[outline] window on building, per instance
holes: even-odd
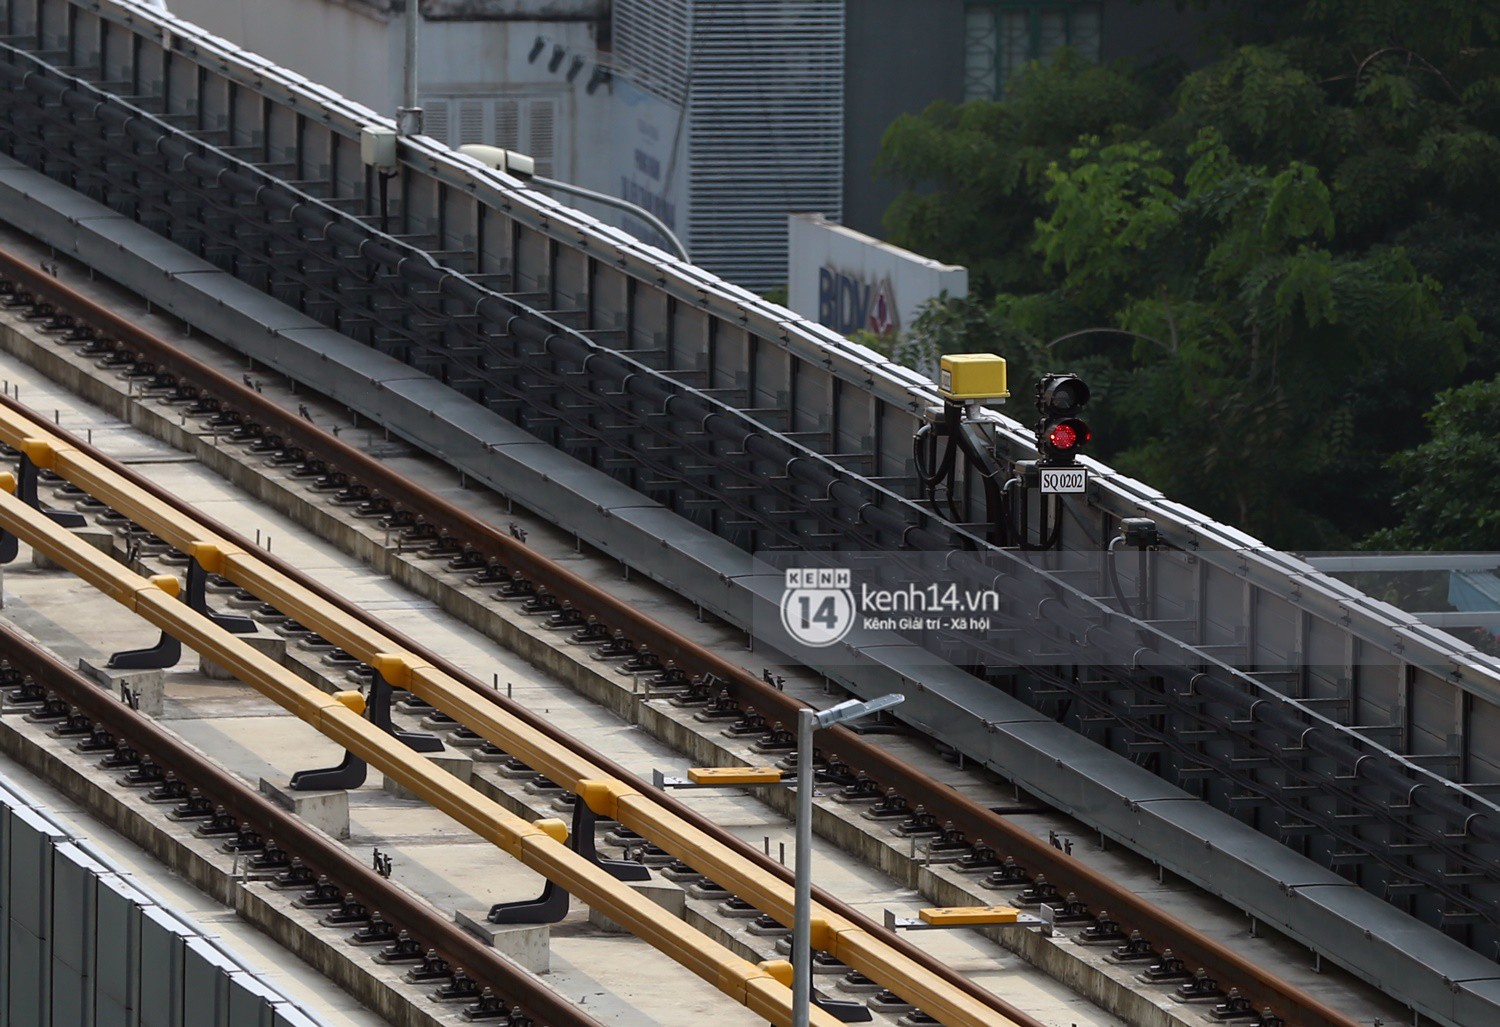
[[[1097,60],[1100,52],[1100,4],[1079,2],[1024,3],[1013,0],[971,0],[966,6],[965,72],[965,100],[1003,98],[1007,82],[1030,60],[1046,61],[1062,46],[1071,46],[1089,60]]]

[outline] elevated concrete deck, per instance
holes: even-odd
[[[57,412],[63,427],[86,430],[184,496],[447,655],[646,776],[657,767],[679,774],[688,766],[766,760],[662,700],[640,701],[629,681],[574,647],[564,649],[511,606],[497,606],[435,562],[391,551],[378,528],[340,516],[298,483],[269,473],[259,461],[178,420],[178,411],[127,402],[124,384],[70,351],[6,327],[0,313],[0,341],[154,433],[196,453],[282,514],[274,514],[164,445],[144,439],[10,362],[0,360],[0,376],[25,382],[22,400]],[[514,520],[528,532],[528,545],[559,560],[692,636],[737,658],[753,671],[786,675],[788,691],[818,700],[820,684],[744,651],[742,635],[719,623],[699,621],[694,610],[649,583],[622,578],[618,563],[590,552],[493,496],[465,489],[452,473],[350,424],[344,414],[264,379],[265,391],[292,407],[305,402],[319,424],[342,424],[345,434],[429,486],[459,499],[499,525]],[[1027,813],[1011,818],[1043,838],[1053,831],[1075,843],[1075,853],[1336,1005],[1366,1019],[1402,1020],[1401,1009],[1341,975],[1315,973],[1306,950],[1274,937],[1250,938],[1244,915],[1175,882],[1159,882],[1153,866],[1122,851],[1099,851],[1089,830],[1062,816]],[[858,809],[820,801],[816,825],[859,861],[819,845],[816,879],[879,919],[887,907],[905,916],[928,904],[976,905],[1007,901],[1008,894],[978,890],[976,879],[914,861],[911,845],[858,818]],[[164,713],[177,729],[252,781],[337,759],[325,742],[283,739],[271,712],[230,685],[195,679],[178,668],[168,677]],[[430,874],[444,899],[493,901],[503,875],[489,866],[459,867],[431,849],[468,849],[460,842],[429,838],[421,819],[393,797],[368,798],[362,789],[351,801],[352,845],[380,845],[415,874]],[[925,933],[920,942],[1045,1021],[1091,1027],[1117,1022],[971,930]],[[1202,1023],[1197,1012],[1133,993],[1131,975],[1065,938],[1045,940],[1010,929],[1004,937],[1027,958],[1141,1023]],[[755,846],[793,858],[790,825],[765,804],[734,791],[681,794]],[[143,644],[142,628],[114,628],[115,637],[79,638],[37,608],[54,606],[52,598],[29,603],[21,583],[41,576],[19,568],[6,570],[15,580],[19,617],[61,647],[94,653]],[[931,774],[994,806],[1025,804],[1004,783],[946,764],[925,741],[891,736],[881,742]],[[689,899],[687,917],[760,955],[770,954],[768,941],[712,914],[714,902]],[[476,781],[521,810],[556,812],[491,769],[482,766],[474,771]],[[244,368],[204,343],[196,350],[238,374]],[[770,787],[757,792],[777,806],[790,806],[790,793]],[[324,666],[293,649],[311,678],[328,672]],[[561,973],[557,949],[570,921],[554,932],[554,977]],[[303,524],[334,540],[333,547],[309,539]],[[606,707],[577,704],[580,692]],[[42,586],[68,594],[67,582]],[[484,630],[457,625],[449,613]]]

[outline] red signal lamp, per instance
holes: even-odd
[[[1074,417],[1049,425],[1045,436],[1046,448],[1050,451],[1049,455],[1058,456],[1070,455],[1091,440],[1091,431],[1085,423]]]

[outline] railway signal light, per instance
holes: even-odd
[[[1091,440],[1091,432],[1086,422],[1078,416],[1090,395],[1088,385],[1076,375],[1064,373],[1049,373],[1037,382],[1036,405],[1041,418],[1036,432],[1041,466],[1064,466],[1073,464],[1080,449]]]

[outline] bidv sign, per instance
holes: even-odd
[[[862,329],[883,336],[894,332],[900,327],[890,278],[886,277],[874,284],[824,265],[819,269],[818,322],[845,336]]]

